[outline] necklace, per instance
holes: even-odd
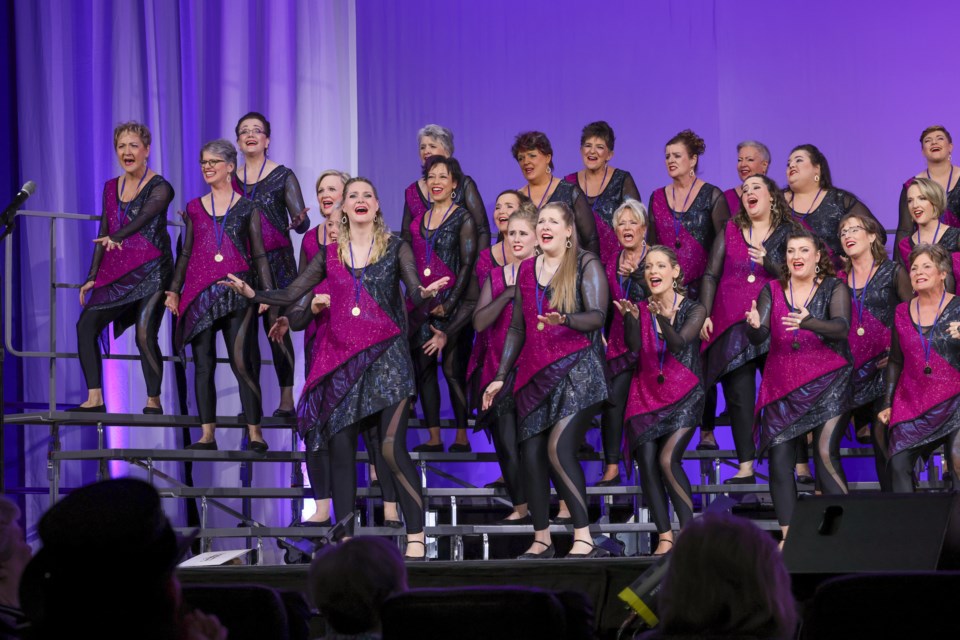
[[[539,202],[537,206],[538,210],[542,207],[547,196],[553,183],[553,178],[551,175],[550,181]],[[527,195],[532,201],[531,190],[530,186],[528,183],[527,188]]]
[[[657,353],[658,357],[659,371],[657,378],[658,384],[662,385],[665,381],[665,376],[663,371],[667,349],[666,339],[661,337],[660,333],[657,330],[657,320],[655,314],[652,319],[652,328],[654,335]],[[673,306],[671,307],[675,309],[678,296],[677,292],[674,291]]]
[[[921,318],[919,298],[917,298],[916,310],[918,334],[920,339],[925,359],[924,374],[928,375],[932,374],[932,368],[930,364],[930,358],[934,332],[941,316],[941,312],[945,297],[946,291],[944,288],[936,313],[934,321],[929,332],[929,336],[924,336],[922,322]]]
[[[810,291],[802,307],[806,309],[814,293],[818,288],[818,284],[815,278]],[[789,282],[790,294],[790,305],[792,309],[797,309],[799,308],[795,305],[793,287],[793,280],[791,277]],[[794,339],[791,346],[796,351],[800,349],[799,334],[799,324],[794,334]]]
[[[358,278],[355,274],[355,264],[352,246],[352,242],[349,243],[351,266],[350,273],[354,283],[355,304],[350,313],[355,317],[361,316],[360,301],[364,275],[369,264],[373,246],[375,242],[372,238],[365,263]]]
[[[747,281],[752,284],[756,281],[755,271],[756,263],[748,257],[750,265],[750,273],[747,278]],[[757,249],[752,243],[752,238],[753,224],[751,223],[749,230],[749,239],[748,243],[752,248]],[[768,239],[772,231],[772,225],[768,230],[760,244],[762,248],[764,242]]]
[[[148,172],[145,167],[144,174],[139,181],[136,189],[134,195],[128,203],[126,208],[124,208],[118,197],[118,213],[117,211],[118,224],[121,228],[123,226],[130,208],[133,202],[136,198]],[[120,195],[122,197],[125,186],[125,179],[126,175],[123,176],[120,188]]]
[[[246,181],[247,177],[247,166],[245,162],[244,166],[244,173],[242,189],[246,198],[253,200],[261,179],[266,163],[266,159],[265,157],[258,174],[257,181],[254,185],[252,190],[248,194]]]
[[[535,281],[536,279],[535,298],[538,316],[543,316],[543,306],[547,296],[547,290],[556,274],[559,270],[559,266],[551,275],[547,283],[541,286],[540,281],[540,275],[545,267],[545,257],[541,262],[541,267],[540,272],[536,274]],[[537,330],[542,331],[545,327],[544,321],[539,321],[536,326]]]
[[[216,213],[215,195],[211,190],[211,207],[214,226],[215,238],[217,250],[213,260],[218,263],[224,260],[221,250],[222,243],[225,232],[226,222],[231,210],[234,199],[237,194],[231,188],[231,198],[226,211],[222,218],[222,223],[219,223]]]
[[[813,200],[810,206],[806,212],[800,215],[793,207],[793,202],[795,199],[795,193],[791,199],[791,209],[794,219],[803,222],[811,212],[816,204],[818,199],[822,192],[822,188],[818,188],[818,191]]]
[[[687,203],[696,185],[697,179],[695,178],[685,197],[683,204],[680,211],[676,211],[671,208],[670,211],[673,218],[675,239],[675,249],[681,249],[680,231],[682,226],[681,221],[682,214],[687,211]],[[671,185],[671,197],[675,205],[677,200],[675,194],[675,187]]]
[[[945,190],[945,193],[949,194],[950,190],[950,186],[952,182],[952,179],[954,167],[951,161],[951,165],[947,183]],[[929,168],[926,170],[927,178],[933,180]]]
[[[599,186],[598,191],[593,204],[592,203],[591,208],[595,213],[595,206],[600,195],[603,191],[603,186],[606,180],[607,174],[609,167],[608,165],[604,165],[604,173],[601,182]],[[585,170],[584,179],[584,197],[589,201],[587,175]]]
[[[861,294],[857,296],[856,275],[856,269],[852,267],[851,272],[852,285],[854,297],[854,301],[857,311],[857,323],[858,327],[855,333],[860,337],[864,336],[866,332],[862,324],[862,319],[866,295],[870,282],[872,282],[873,272],[876,263],[874,259],[871,264],[870,270],[868,271],[867,280],[864,284]]]
[[[423,270],[423,275],[428,278],[432,272],[430,265],[432,261],[432,257],[434,253],[435,244],[439,235],[439,230],[447,218],[447,216],[456,203],[451,201],[451,204],[442,216],[438,225],[433,231],[433,234],[428,237],[425,252],[426,266]],[[427,216],[426,227],[426,235],[431,231],[432,216],[434,209],[432,206]]]

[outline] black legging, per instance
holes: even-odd
[[[102,388],[102,358],[97,342],[98,338],[104,329],[113,321],[136,306],[136,343],[141,356],[141,365],[149,397],[157,397],[161,394],[162,374],[162,356],[158,342],[158,333],[165,308],[163,291],[158,291],[151,295],[126,305],[97,310],[84,308],[77,323],[78,349],[82,369],[88,389]]]
[[[331,479],[330,453],[327,449],[308,451],[306,455],[306,465],[314,501],[332,498]],[[376,469],[380,483],[382,498],[384,502],[397,502],[395,487],[382,455],[378,432],[374,429],[367,428],[360,432],[367,450]]]
[[[892,482],[892,491],[899,493],[911,493],[915,491],[913,471],[917,460],[921,455],[928,455],[941,445],[945,444],[946,451],[945,462],[951,473],[955,475],[960,466],[960,431],[954,431],[947,436],[921,447],[916,447],[901,451],[893,455],[889,461],[889,465]]]
[[[758,368],[757,360],[752,360],[729,372],[720,379],[723,389],[726,407],[731,423],[731,428],[738,459],[740,463],[752,462],[756,457],[756,450],[753,436],[754,410],[756,402],[756,375]]]
[[[601,436],[605,465],[615,465],[619,463],[622,440],[624,417],[627,398],[633,373],[632,369],[617,374],[611,381],[609,403],[603,410],[601,416]]]
[[[847,424],[852,420],[855,432],[861,428],[869,425],[872,445],[874,453],[875,467],[881,491],[886,492],[893,491],[889,463],[887,426],[876,418],[882,405],[882,397],[872,402],[858,407],[852,411],[849,419],[845,417],[840,424]]]
[[[693,427],[679,429],[654,440],[647,441],[635,448],[638,463],[640,480],[644,496],[659,534],[670,532],[672,528],[669,516],[665,493],[668,494],[676,512],[681,528],[693,518],[692,490],[689,480],[682,466],[683,455],[694,431]]]
[[[251,305],[218,319],[210,326],[191,340],[195,369],[195,392],[201,424],[211,424],[216,422],[216,409],[217,391],[214,379],[216,364],[216,351],[215,338],[217,332],[222,332],[231,368],[236,378],[241,402],[246,421],[250,425],[259,425],[262,417],[261,392],[258,378],[252,374],[252,356],[255,349],[255,321],[256,307]]]
[[[600,405],[594,405],[562,419],[546,430],[521,442],[521,453],[529,509],[536,532],[549,528],[550,477],[553,477],[559,497],[565,501],[570,511],[575,529],[589,526],[584,474],[578,459],[578,450]]]
[[[458,429],[465,429],[467,425],[467,404],[465,392],[466,384],[466,366],[469,356],[463,357],[463,347],[459,342],[460,334],[450,336],[441,352],[443,373],[448,387],[450,400],[454,414],[455,424]],[[424,353],[421,345],[411,349],[413,358],[421,407],[427,427],[439,427],[441,402],[438,377],[438,359],[436,355],[429,356]]]
[[[272,359],[280,387],[292,387],[294,383],[294,354],[291,336],[291,332],[287,331],[280,343],[269,340]],[[253,354],[252,369],[255,379],[260,380],[261,362],[261,356],[259,348],[255,348]],[[265,334],[269,333],[270,327],[268,315],[264,313],[262,322]],[[254,336],[256,346],[258,338]]]
[[[827,495],[836,495],[848,493],[847,483],[839,454],[839,445],[846,427],[843,416],[836,416],[814,429],[814,464],[816,469],[818,489]],[[805,445],[806,434],[804,433],[786,442],[773,446],[770,450],[770,488],[776,514],[781,526],[789,526],[797,499],[797,489],[794,474],[794,469],[797,458],[797,450],[801,443]]]
[[[508,493],[514,506],[526,504],[526,496],[521,465],[521,460],[517,433],[516,414],[512,410],[499,416],[491,430],[495,449]]]
[[[716,425],[716,411],[718,403],[718,397],[716,384],[705,387],[705,403],[700,426],[701,432],[701,436],[706,433],[713,433]]]
[[[418,534],[424,530],[424,511],[420,476],[406,448],[406,435],[411,401],[407,399],[386,408],[378,414],[376,428],[380,439],[386,474],[380,476],[382,486],[387,481],[393,481],[406,525],[407,534]],[[358,430],[368,422],[362,421],[343,429],[329,440],[334,509],[337,518],[341,519],[356,508],[356,458]],[[353,519],[349,527],[349,536],[353,533]]]

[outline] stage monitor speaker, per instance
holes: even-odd
[[[960,568],[960,493],[921,493],[830,496],[813,496],[802,498],[796,505],[784,549],[784,561],[791,574],[818,574],[824,577],[837,574],[871,572],[928,571]]]

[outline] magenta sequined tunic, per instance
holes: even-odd
[[[611,301],[627,299],[637,303],[647,298],[648,293],[643,275],[643,268],[639,267],[629,276],[621,277],[618,272],[621,251],[617,250],[611,261],[603,263],[610,292]],[[612,378],[635,367],[637,358],[636,354],[629,350],[624,340],[624,323],[622,314],[614,309],[607,334],[606,361]]]
[[[701,419],[705,398],[699,353],[699,341],[693,341],[676,354],[668,349],[664,354],[661,385],[659,378],[661,374],[654,319],[645,300],[639,304],[639,318],[641,342],[637,366],[632,378],[625,411],[624,453],[628,456],[637,446],[683,428],[694,428]],[[695,321],[692,316],[700,304],[685,297],[674,317],[674,327],[678,332],[687,321]],[[702,325],[703,313],[701,308],[699,321]]]
[[[960,228],[951,226],[941,235],[936,244],[940,245],[950,253],[955,283],[960,273]],[[916,244],[913,240],[911,234],[901,239],[898,245],[898,256],[904,266],[909,270],[909,256]],[[946,218],[946,212],[942,218]]]
[[[943,223],[952,227],[960,227],[960,217],[957,216],[960,214],[960,181],[954,187],[947,192],[947,206],[941,217]],[[905,206],[906,200],[906,194],[910,186],[914,183],[915,177],[911,177],[904,182],[900,196],[901,206]]]
[[[385,253],[363,273],[360,300],[356,301],[355,277],[360,278],[362,269],[350,269],[339,261],[335,243],[321,249],[320,254],[326,265],[326,276],[321,282],[332,300],[326,330],[317,334],[311,368],[298,404],[299,429],[313,451],[343,429],[414,394],[413,370],[406,338],[406,320],[401,292],[398,253],[402,241],[392,235]],[[360,315],[353,315],[352,308],[359,305]]]
[[[879,362],[889,354],[895,310],[900,301],[897,289],[896,274],[900,268],[895,261],[885,260],[867,283],[865,294],[862,286],[855,290],[848,286],[855,301],[862,298],[863,302],[862,313],[858,311],[857,304],[853,306],[850,331],[848,339],[854,363],[853,383],[854,387],[854,407],[861,407],[882,397],[885,391],[885,370],[878,367]],[[860,336],[858,331],[861,327],[864,335]]]
[[[251,201],[241,197],[229,211],[224,222],[223,238],[219,250],[224,259],[220,262],[214,261],[218,250],[213,219],[197,198],[187,204],[185,215],[191,220],[193,232],[193,243],[180,298],[179,311],[175,334],[175,347],[179,353],[201,332],[212,325],[215,320],[247,307],[251,303],[230,288],[217,283],[232,273],[255,288],[259,283],[259,278],[252,265],[249,246],[250,216],[260,215],[260,209]]]
[[[960,343],[948,335],[949,323],[960,321],[960,298],[954,297],[944,307],[939,320],[931,332],[931,326],[924,326],[924,335],[931,340],[930,359],[926,360],[917,327],[910,315],[910,302],[900,304],[895,311],[895,331],[903,361],[893,394],[889,436],[890,455],[934,442],[960,429]],[[928,364],[932,372],[925,375],[924,370]]]
[[[306,262],[308,263],[320,252],[320,247],[326,245],[326,225],[322,222],[315,227],[308,230],[303,239],[302,248]],[[315,341],[315,337],[322,329],[329,317],[329,309],[324,309],[321,313],[316,315],[315,319],[307,325],[304,331],[304,351],[307,357],[305,364],[308,374]],[[322,286],[318,284],[314,289],[313,294],[323,293]]]
[[[595,219],[600,251],[600,258],[604,265],[613,260],[619,255],[620,247],[613,225],[613,215],[628,196],[638,200],[640,197],[633,179],[629,172],[614,167],[612,175],[599,195],[588,196],[585,192],[584,197],[591,208]],[[576,172],[563,177],[565,182],[575,185],[579,188],[578,173]]]
[[[770,318],[770,346],[759,391],[755,417],[754,433],[758,446],[758,455],[762,455],[768,448],[788,441],[817,427],[852,408],[852,360],[846,340],[829,342],[811,330],[787,331],[780,320],[795,309],[790,307],[779,281],[766,284],[772,303]],[[824,279],[811,299],[807,308],[811,316],[818,319],[829,318],[830,299],[836,287],[847,287],[841,280],[830,277]],[[793,349],[795,339],[799,344],[799,348]]]
[[[261,215],[263,240],[274,281],[278,288],[285,288],[297,276],[297,268],[289,231],[289,220],[286,201],[287,178],[293,174],[292,170],[282,165],[278,165],[266,176],[254,185],[246,185],[246,192],[261,209]],[[232,186],[237,193],[244,195],[244,186],[239,176],[233,175]]]
[[[744,317],[766,283],[773,281],[774,277],[763,265],[754,263],[749,257],[747,240],[743,237],[744,231],[731,219],[725,226],[723,240],[724,253],[722,271],[716,285],[710,317],[713,324],[713,331],[709,340],[703,342],[701,349],[704,357],[704,377],[706,386],[713,386],[724,375],[767,353],[769,346],[768,342],[758,345],[752,344],[748,336],[748,326]],[[773,230],[763,244],[764,248],[776,264],[782,264],[787,235],[791,225],[782,224]],[[752,274],[754,281],[749,282]]]
[[[86,305],[86,309],[97,310],[124,305],[143,299],[167,288],[173,271],[171,245],[166,223],[166,212],[175,192],[168,182],[159,175],[154,175],[126,207],[122,222],[119,218],[121,204],[118,200],[118,177],[104,183],[101,220],[99,235],[124,236],[121,249],[111,251],[97,250],[87,279],[95,282]],[[114,321],[115,336],[119,336],[125,329],[135,323],[135,309]],[[131,235],[124,234],[134,229]]]
[[[741,207],[741,202],[740,197],[737,193],[736,188],[732,188],[724,191],[724,196],[726,199],[731,216],[735,216]]]
[[[536,259],[521,262],[517,275],[517,284],[520,294],[525,336],[522,349],[516,361],[517,368],[514,386],[514,397],[519,425],[518,439],[522,441],[549,429],[561,419],[606,400],[608,396],[607,377],[599,331],[585,334],[562,325],[545,324],[543,330],[538,330],[536,293],[538,286],[535,273]],[[594,254],[580,253],[577,286],[577,310],[584,310],[580,287],[585,261],[598,259]],[[543,314],[555,311],[549,301],[550,287],[541,290]]]
[[[723,198],[722,192],[715,186],[704,183],[686,212],[675,214],[668,204],[665,187],[656,190],[651,197],[650,214],[650,224],[654,231],[658,243],[675,250],[684,274],[684,284],[688,289],[688,295],[695,300],[699,298],[700,281],[705,272],[708,254],[716,233],[712,216],[713,212],[713,201],[715,197]]]
[[[494,418],[504,411],[513,409],[512,396],[508,393],[502,393],[496,399],[493,406],[486,413],[481,410],[483,392],[489,384],[493,382],[500,364],[506,338],[513,312],[513,301],[507,303],[497,320],[484,331],[477,333],[467,372],[467,384],[469,406],[477,411],[477,427],[485,427]],[[520,267],[515,263],[507,267],[495,267],[489,274],[491,286],[491,298],[495,299],[507,289],[506,272]],[[504,389],[512,389],[509,378],[504,384]]]

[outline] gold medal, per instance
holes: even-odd
[[[358,306],[354,306],[351,311],[351,314],[355,317],[356,317],[360,316],[361,312],[360,307]]]
[[[219,263],[223,261],[224,259],[223,255],[219,252],[217,252],[214,257],[215,262]]]
[[[429,277],[430,276],[432,272],[430,268],[429,267],[425,267],[423,271],[423,274],[425,277]]]
[[[861,337],[865,335],[865,330],[862,326],[858,328],[856,332],[858,336],[862,336]]]
[[[756,280],[756,278],[754,274],[751,274],[747,277],[747,281],[750,283],[754,283]]]
[[[536,327],[538,331],[542,331],[544,329],[545,325],[543,322],[538,322],[538,323],[536,326]]]

